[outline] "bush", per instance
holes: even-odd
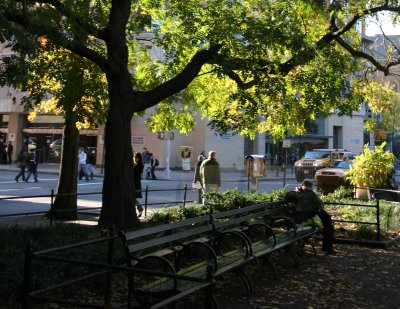
[[[147,222],[153,224],[159,224],[181,220],[190,218],[210,213],[210,210],[214,212],[218,212],[235,209],[252,205],[268,202],[275,200],[282,200],[286,193],[286,189],[284,188],[270,194],[264,193],[247,193],[243,195],[238,189],[232,189],[228,190],[223,193],[215,192],[206,193],[205,196],[209,203],[208,205],[198,205],[184,207],[180,205],[177,207],[171,207],[167,205],[163,208],[155,211],[148,217]]]
[[[384,150],[386,143],[383,144],[379,146],[375,146],[375,150],[370,150],[367,144],[365,145],[363,153],[355,157],[349,171],[346,174],[347,179],[358,188],[365,188],[369,187],[382,188],[388,187],[389,176],[394,167],[394,154]]]
[[[33,247],[35,250],[52,248],[87,240],[95,239],[103,235],[103,231],[93,227],[82,226],[75,224],[62,224],[48,227],[38,227],[23,229],[18,227],[3,229],[0,230],[0,241],[2,248],[0,255],[0,267],[2,270],[0,273],[0,282],[2,282],[2,287],[0,293],[0,308],[17,308],[20,301],[22,299],[20,294],[23,277],[24,255],[25,246],[28,239],[32,241]],[[46,269],[38,270],[43,273],[43,280],[38,280],[44,282],[45,279]],[[82,251],[78,253],[82,256],[91,255],[93,252],[86,253]],[[61,277],[61,269],[59,274]]]

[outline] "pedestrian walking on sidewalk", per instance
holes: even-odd
[[[10,140],[7,146],[7,150],[8,164],[11,164],[12,162],[13,146]]]
[[[200,154],[198,157],[198,160],[195,167],[194,179],[193,180],[192,188],[198,190],[198,202],[200,205],[201,201],[201,197],[202,187],[202,182],[200,173],[200,169],[201,165],[205,158],[204,156]]]
[[[146,171],[147,172],[147,176],[146,179],[150,179],[155,180],[157,179],[155,175],[155,169],[158,164],[157,165],[158,160],[155,158],[154,157],[152,153],[149,153],[150,158],[149,165],[149,166]]]
[[[85,177],[85,181],[89,181],[89,176],[86,165],[87,163],[87,155],[85,152],[83,147],[81,147],[80,149],[79,147],[78,157],[79,167],[78,174],[80,174],[82,172]],[[78,179],[81,180],[81,177]]]
[[[204,194],[211,192],[219,192],[221,187],[221,179],[220,168],[218,163],[216,159],[217,155],[215,151],[210,151],[207,159],[206,159],[201,163],[200,170],[201,181],[203,188],[203,204],[207,203],[205,197],[204,199]]]
[[[31,175],[33,175],[34,181],[37,182],[38,182],[37,175],[37,168],[38,164],[36,158],[36,151],[33,149],[31,149],[31,152],[29,156],[28,169],[28,174],[25,179],[25,182],[28,182]]]
[[[134,155],[134,164],[133,175],[134,179],[135,195],[135,204],[137,208],[138,212],[138,216],[139,218],[142,216],[143,208],[141,204],[137,200],[138,198],[142,198],[142,193],[141,180],[144,168],[144,166],[142,162],[142,156],[139,152],[135,152]]]
[[[18,174],[16,175],[15,180],[17,182],[18,182],[20,177],[22,177],[22,181],[25,181],[25,173],[26,167],[28,164],[29,157],[26,146],[20,152],[17,159],[17,165],[20,170]]]

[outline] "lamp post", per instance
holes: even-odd
[[[395,128],[396,115],[398,102],[398,97],[400,90],[399,79],[396,77],[392,75],[393,78],[390,79],[390,82],[392,82],[395,84],[396,94],[395,103],[393,107],[393,113],[392,111],[393,120],[392,124],[391,143],[391,152],[394,153],[394,146]]]

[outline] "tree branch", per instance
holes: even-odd
[[[287,61],[273,68],[271,66],[271,62],[263,60],[263,64],[260,63],[262,68],[258,71],[261,73],[267,71],[271,74],[278,74],[285,75],[298,66],[306,63],[315,58],[316,52],[317,50],[321,50],[327,46],[332,42],[335,41],[349,52],[352,56],[366,59],[372,63],[377,69],[387,74],[388,74],[390,67],[400,64],[400,60],[392,61],[389,62],[385,65],[380,64],[377,60],[370,55],[361,51],[357,51],[342,39],[341,36],[352,29],[360,18],[367,15],[383,11],[400,12],[400,7],[389,7],[387,0],[384,5],[365,10],[355,15],[342,27],[338,28],[336,24],[336,17],[333,13],[330,20],[329,32],[324,35],[315,45],[315,49],[305,49]],[[254,80],[245,84],[236,73],[229,70],[240,69],[240,66],[235,65],[229,69],[225,69],[226,74],[237,83],[239,87],[243,89],[250,88],[256,81]],[[240,60],[236,59],[229,64],[235,63],[237,64],[241,62]]]
[[[212,58],[216,56],[221,48],[221,45],[215,45],[206,50],[201,50],[194,55],[191,60],[181,72],[171,79],[151,90],[146,92],[137,92],[138,99],[137,102],[137,108],[133,112],[141,111],[153,106],[156,104],[169,97],[188,87],[188,86],[198,75],[203,65],[209,62]]]
[[[107,62],[105,58],[95,51],[81,44],[66,38],[61,35],[59,29],[46,24],[46,31],[42,30],[45,29],[39,25],[32,23],[26,15],[22,14],[15,14],[3,8],[4,16],[11,24],[15,24],[25,29],[26,32],[37,37],[46,36],[51,40],[58,46],[64,48],[90,60],[98,65],[106,72],[107,66]],[[55,33],[55,35],[50,35],[50,33]]]
[[[77,16],[75,12],[73,12],[68,8],[61,2],[57,0],[40,0],[36,1],[29,1],[34,5],[37,3],[42,4],[46,4],[50,5],[58,12],[63,16],[67,18],[70,22],[76,25],[90,35],[101,40],[105,40],[105,34],[104,30],[100,30],[91,24],[81,19]],[[21,2],[26,2],[25,0]]]

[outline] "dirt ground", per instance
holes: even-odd
[[[224,282],[217,285],[216,291],[219,308],[229,309],[258,308],[294,308],[298,309],[327,308],[400,308],[400,243],[398,242],[386,249],[369,248],[358,245],[336,244],[334,248],[339,251],[334,255],[325,255],[317,243],[317,256],[313,255],[310,249],[306,247],[304,255],[300,257],[300,266],[296,268],[291,260],[285,255],[276,256],[270,260],[278,267],[279,279],[274,279],[270,267],[264,262],[249,267],[248,272],[255,286],[255,292],[251,297],[245,296],[245,288],[239,277],[233,275],[226,278]]]

